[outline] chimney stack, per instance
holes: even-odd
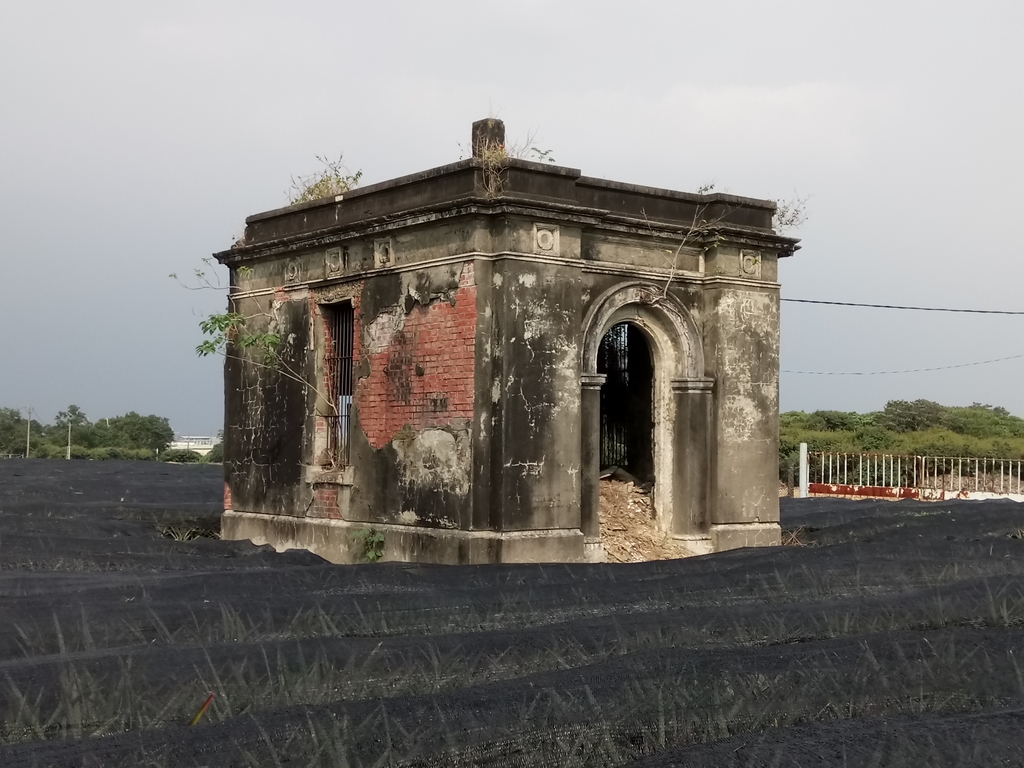
[[[496,118],[488,118],[472,123],[472,152],[474,157],[479,158],[483,156],[483,149],[486,147],[505,146],[505,129],[503,121]]]

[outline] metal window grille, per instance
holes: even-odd
[[[339,465],[347,465],[349,458],[350,422],[353,388],[354,311],[351,302],[326,306],[324,314],[327,323],[325,365],[327,393],[333,406],[326,418],[328,435],[328,450],[333,461]]]

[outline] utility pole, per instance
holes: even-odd
[[[66,459],[69,460],[71,459],[71,434],[72,426],[70,417],[69,416],[68,427],[68,431],[67,448]]]
[[[31,423],[32,407],[27,407],[27,423],[26,440],[25,459],[29,458],[30,454],[31,428]]]

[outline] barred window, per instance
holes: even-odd
[[[327,415],[328,437],[328,449],[331,459],[338,465],[347,465],[349,458],[350,419],[353,389],[354,311],[350,302],[322,306],[326,325],[325,378],[326,392],[332,407]]]

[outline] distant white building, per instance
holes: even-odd
[[[169,444],[170,449],[177,450],[189,450],[204,456],[210,452],[214,446],[216,442],[215,438],[204,436],[179,436]]]

